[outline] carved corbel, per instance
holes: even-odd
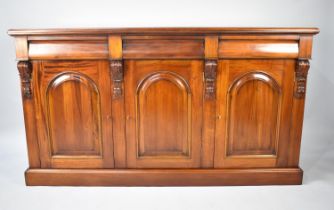
[[[22,95],[23,99],[31,99],[32,97],[32,89],[31,85],[32,75],[32,66],[30,62],[28,61],[19,61],[17,65],[17,69],[18,67],[21,83],[21,87]]]
[[[294,92],[294,96],[297,98],[303,98],[305,97],[306,89],[307,76],[310,65],[308,60],[298,60],[296,65],[295,74],[295,82],[294,87],[295,85]]]
[[[123,79],[124,75],[123,70],[123,64],[122,60],[110,60],[111,78],[112,76],[113,84],[113,98],[116,98],[114,99],[121,97],[123,93]]]
[[[206,60],[205,63],[204,75],[205,89],[205,98],[208,99],[215,99],[216,97],[216,87],[217,69],[217,60]]]

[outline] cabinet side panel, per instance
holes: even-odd
[[[40,160],[39,148],[36,124],[35,113],[35,106],[34,101],[35,103],[34,82],[34,78],[36,77],[35,64],[28,61],[23,61],[25,65],[21,66],[22,62],[18,62],[18,67],[20,74],[21,84],[22,96],[22,100],[24,116],[25,123],[26,137],[28,151],[29,163],[29,168],[40,168],[41,165]],[[27,92],[25,90],[27,84],[30,88],[32,96],[28,97],[26,95]],[[24,74],[28,73],[29,71],[31,75],[27,77],[29,78],[25,78]],[[21,67],[32,68],[30,69],[26,69]],[[21,71],[26,71],[24,72]]]
[[[283,167],[286,165],[290,167],[297,167],[299,164],[300,150],[302,133],[304,112],[305,99],[307,80],[307,76],[310,66],[308,60],[298,60],[295,67],[294,88],[294,92],[293,105],[291,125],[290,134],[289,148],[288,152],[289,156],[288,161],[284,163]]]

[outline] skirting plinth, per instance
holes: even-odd
[[[218,186],[241,185],[297,185],[302,184],[303,171],[299,168],[284,168],[264,169],[259,169],[125,169],[127,170],[119,169],[28,169],[25,174],[26,182],[27,186]]]

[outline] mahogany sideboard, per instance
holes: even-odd
[[[299,167],[299,159],[307,76],[311,56],[313,36],[320,31],[316,28],[115,28],[111,29],[27,29],[9,30],[9,34],[15,37],[17,65],[20,76],[29,160],[29,167],[25,174],[26,184],[30,186],[38,185],[93,186],[177,186],[301,184],[303,172]]]

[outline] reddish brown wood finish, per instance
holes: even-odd
[[[298,41],[288,41],[266,40],[225,40],[220,42],[219,49],[219,57],[224,59],[231,58],[298,58]]]
[[[193,35],[220,34],[233,34],[237,35],[244,34],[248,35],[253,34],[259,35],[276,34],[288,35],[295,34],[299,35],[302,34],[315,34],[319,33],[319,28],[271,28],[249,27],[226,27],[222,28],[218,27],[214,28],[214,27],[207,28],[203,27],[198,27],[178,28],[169,27],[165,28],[104,28],[90,29],[86,28],[68,29],[10,29],[7,33],[14,36],[23,35],[88,35],[98,35],[121,34],[144,35]]]
[[[203,53],[204,43],[202,40],[154,40],[141,39],[135,40],[134,38],[129,40],[125,40],[123,44],[123,57],[126,59],[162,59],[166,58],[173,59],[179,58],[186,59],[195,59],[203,57]]]
[[[56,29],[10,30],[9,34],[15,36],[18,67],[20,73],[22,96],[28,145],[29,167],[26,173],[26,185],[121,186],[171,186],[302,184],[302,171],[299,167],[299,158],[308,69],[311,56],[313,35],[319,32],[316,28],[127,28],[121,29]]]
[[[42,167],[61,168],[105,168],[113,167],[113,142],[111,136],[111,108],[109,66],[107,61],[67,61],[62,62],[40,61],[33,62],[34,70],[34,85],[35,105],[37,113],[38,136],[39,140]]]
[[[26,171],[26,184],[29,186],[38,186],[42,185],[51,186],[202,186],[233,185],[279,185],[302,184],[303,171],[298,168],[275,168],[273,169],[166,169],[162,170],[156,169],[133,169],[121,170],[117,169],[113,170],[98,170],[90,169],[86,170],[76,169],[30,169]]]
[[[289,141],[288,133],[291,109],[291,100],[293,93],[293,78],[295,62],[292,60],[224,60],[220,62],[219,68],[220,74],[218,86],[219,93],[217,95],[217,115],[221,117],[216,122],[216,134],[215,167],[231,168],[268,167],[275,167],[279,158],[285,159],[287,155],[281,154],[286,150],[279,148]]]
[[[30,168],[41,168],[39,148],[37,134],[35,117],[35,113],[34,102],[32,99],[31,81],[32,75],[32,64],[28,61],[20,61],[18,64],[18,69],[20,74],[21,84],[22,96],[24,116],[25,122],[26,136],[28,151],[29,164]]]
[[[29,58],[38,60],[40,59],[53,60],[57,60],[61,59],[66,60],[74,60],[79,58],[84,60],[89,59],[104,59],[108,58],[108,45],[102,42],[93,42],[63,41],[56,41],[52,42],[44,41],[31,41],[29,44]]]
[[[162,61],[152,60],[150,61],[127,61],[125,67],[127,69],[125,77],[126,84],[125,89],[126,128],[127,150],[127,164],[129,168],[195,168],[200,167],[200,161],[202,113],[201,111],[202,105],[202,74],[203,62],[199,61]]]
[[[204,96],[203,101],[203,122],[202,133],[202,139],[201,168],[213,168],[214,164],[214,142],[216,114],[216,104],[214,99],[216,99],[217,88],[216,84],[217,80],[218,56],[218,50],[219,36],[206,36],[205,39],[205,56],[204,83],[205,87],[203,93]],[[211,88],[211,92],[206,90],[210,90]]]
[[[28,45],[27,36],[19,36],[15,38],[16,50],[16,59],[19,60],[28,60]]]

